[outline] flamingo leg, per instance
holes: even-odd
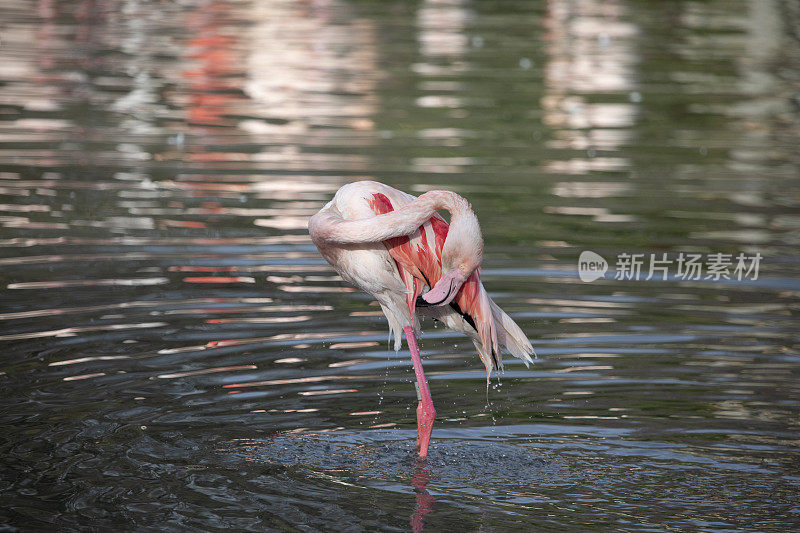
[[[421,358],[417,344],[416,338],[412,327],[406,326],[404,331],[411,356],[418,386],[418,391],[419,401],[417,409],[418,432],[417,435],[417,447],[420,459],[424,460],[427,455],[433,424],[436,414],[431,397],[427,381],[424,374]]]

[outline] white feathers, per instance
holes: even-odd
[[[462,211],[456,211],[452,213],[448,234],[442,252],[441,260],[444,273],[461,265],[465,265],[467,277],[481,265],[483,249],[483,242],[480,227],[476,216],[468,206]]]
[[[536,356],[533,348],[529,340],[515,322],[496,304],[490,300],[492,314],[495,320],[498,342],[505,347],[510,354],[522,360],[527,367],[533,362],[531,355]]]
[[[498,345],[502,350],[523,361],[528,368],[533,361],[532,357],[536,356],[532,345],[519,326],[495,303],[487,296],[491,308],[495,331]],[[494,366],[491,350],[485,348],[476,329],[450,307],[425,307],[417,310],[421,315],[436,319],[452,330],[465,334],[471,338],[481,359],[488,371],[494,367],[499,370],[503,368],[502,355],[498,352],[497,361],[498,365]]]
[[[396,352],[400,349],[403,327],[410,326],[419,331],[418,319],[411,312],[407,284],[413,285],[422,281],[403,281],[397,263],[383,241],[390,238],[414,234],[424,224],[428,229],[423,239],[428,250],[436,249],[434,233],[429,221],[439,208],[450,211],[451,221],[440,257],[427,257],[426,261],[439,261],[443,272],[448,268],[457,269],[465,268],[466,277],[480,266],[483,244],[479,223],[466,200],[451,191],[429,191],[417,198],[377,182],[363,181],[342,186],[331,201],[309,220],[309,230],[312,240],[323,256],[345,279],[376,298],[388,321]],[[502,367],[501,347],[528,365],[534,352],[531,344],[517,324],[491,300],[478,280],[478,294],[474,297],[465,297],[469,303],[463,308],[447,306],[417,308],[418,314],[434,317],[451,329],[466,334],[472,339],[487,370],[487,377],[491,370]],[[406,276],[412,279],[408,267],[400,266]],[[383,214],[375,214],[380,203]]]

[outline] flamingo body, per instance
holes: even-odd
[[[479,277],[483,243],[476,217],[465,199],[449,191],[431,191],[416,197],[375,181],[361,181],[342,186],[332,200],[309,220],[309,232],[319,251],[344,279],[370,294],[380,303],[395,339],[395,350],[399,350],[401,341],[400,331],[405,331],[421,392],[418,420],[420,431],[429,435],[433,409],[422,369],[416,344],[415,332],[419,331],[418,316],[429,316],[472,339],[489,376],[491,370],[502,368],[501,347],[528,365],[534,352],[530,342],[518,326],[488,296]],[[438,215],[437,209],[450,210],[451,225]],[[425,448],[419,453],[423,458],[427,450],[427,439],[423,438]]]

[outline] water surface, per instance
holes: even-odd
[[[800,18],[792,2],[762,0],[645,2],[588,0],[364,2],[200,1],[146,3],[118,0],[10,1],[0,7],[0,451],[0,524],[7,530],[285,530],[289,531],[728,530],[788,531],[800,526],[800,357],[797,315],[800,308],[800,115]],[[438,415],[428,462],[414,460],[415,394],[409,357],[389,350],[387,325],[374,301],[343,283],[316,252],[305,231],[306,221],[344,182],[374,178],[415,194],[443,186],[468,197],[482,222],[486,246],[483,277],[489,293],[530,336],[540,358],[531,369],[512,359],[486,392],[484,370],[469,341],[427,322],[421,347]],[[678,279],[614,280],[617,256],[624,254],[762,254],[758,279]],[[611,263],[606,277],[586,284],[577,277],[578,255],[590,249]]]

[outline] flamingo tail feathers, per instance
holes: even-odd
[[[519,326],[496,304],[490,300],[491,311],[495,322],[497,338],[499,343],[504,346],[509,353],[515,357],[521,359],[527,367],[534,361],[531,356],[536,357],[534,350],[529,340]]]

